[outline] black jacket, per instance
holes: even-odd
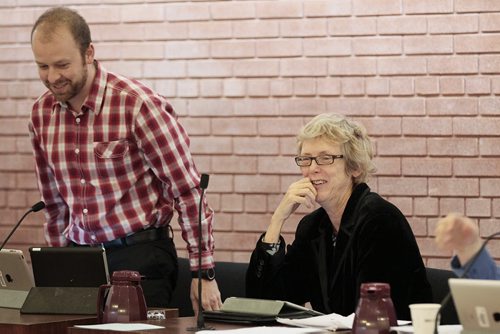
[[[294,242],[288,246],[285,254],[285,241],[281,236],[281,246],[275,255],[268,254],[260,238],[252,255],[246,278],[246,292],[248,297],[285,300],[300,304],[310,302],[313,309],[326,313],[337,313],[343,315],[348,315],[354,312],[358,301],[360,284],[366,282],[385,282],[390,284],[392,297],[398,319],[411,319],[408,306],[412,303],[428,302],[432,300],[431,288],[427,280],[425,268],[413,233],[403,214],[393,205],[371,191],[365,183],[356,186],[346,206],[337,235],[335,247],[332,240],[333,226],[325,210],[321,208],[304,217],[300,222],[297,228]]]

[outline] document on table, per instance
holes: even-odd
[[[325,330],[334,331],[342,329],[351,329],[353,324],[354,318],[354,313],[346,317],[335,313],[327,314],[327,315],[298,319],[277,318],[277,322],[293,326],[299,327],[303,327],[321,329]]]
[[[460,334],[462,331],[463,327],[460,325],[442,325],[438,326],[438,333],[441,334]],[[391,329],[395,330],[400,334],[409,334],[414,333],[414,331],[413,326],[402,326],[400,327],[391,327]]]
[[[105,324],[85,325],[75,325],[75,327],[82,328],[92,329],[105,330],[128,331],[130,331],[156,329],[165,328],[162,326],[158,326],[149,324],[141,323],[109,323]]]
[[[320,329],[308,328],[278,327],[264,326],[257,327],[247,327],[238,329],[220,330],[207,330],[197,331],[196,334],[303,334],[324,333],[324,331]]]

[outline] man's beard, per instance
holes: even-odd
[[[66,102],[78,95],[85,85],[87,80],[88,74],[88,70],[86,64],[83,64],[83,70],[81,79],[77,81],[73,82],[70,80],[63,77],[57,81],[53,85],[47,81],[45,82],[45,86],[50,90],[56,99],[60,102]],[[63,85],[66,84],[65,88],[69,88],[69,90],[64,89],[64,92],[58,92],[52,87],[55,86]]]

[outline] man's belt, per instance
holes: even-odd
[[[119,248],[133,245],[137,244],[146,243],[154,241],[168,239],[170,236],[169,232],[170,226],[168,226],[157,228],[152,227],[136,232],[125,237],[119,238],[109,241],[103,243],[103,248]]]

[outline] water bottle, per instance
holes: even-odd
[[[395,326],[397,323],[394,307],[390,295],[390,286],[386,283],[362,283],[360,290],[360,298],[356,310],[353,325],[353,334],[389,334],[391,326]]]

